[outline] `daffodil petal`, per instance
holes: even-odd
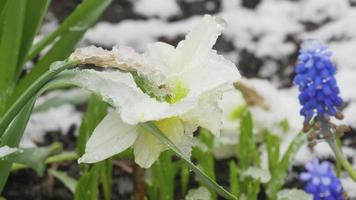
[[[139,134],[136,141],[134,145],[133,144],[135,158],[135,162],[144,168],[149,168],[159,157],[160,153],[167,149],[168,147],[155,138],[152,134],[141,128],[139,128]],[[175,144],[179,147],[182,147],[181,151],[186,155],[190,154],[191,146],[187,148],[186,146],[182,145],[183,140],[185,142],[186,135],[185,131],[185,127],[182,121],[177,117],[165,119],[155,122],[155,125]]]
[[[176,67],[172,65],[172,60],[174,56],[175,48],[175,47],[166,43],[160,42],[157,42],[147,45],[147,51],[144,55],[151,61],[150,65],[157,70],[162,72],[162,73],[166,75],[170,73],[173,73]]]
[[[211,50],[217,39],[226,25],[226,23],[223,19],[209,15],[205,15],[203,20],[194,28],[186,35],[185,40],[181,41],[178,45],[176,49],[176,53],[175,62],[177,68],[188,67],[194,66],[197,62],[201,62],[207,55]]]
[[[135,141],[137,137],[137,126],[133,126],[125,123],[120,119],[120,115],[115,112],[111,112],[105,117],[95,129],[93,133],[86,144],[85,153],[78,161],[80,163],[93,163],[101,161],[123,151],[132,145]]]
[[[225,87],[220,87],[214,90],[205,93],[200,96],[198,100],[198,104],[193,109],[182,115],[182,119],[198,125],[202,127],[207,129],[216,136],[219,136],[221,127],[222,119],[222,109],[218,106],[218,102],[225,90],[224,88],[228,88],[230,86],[226,85]]]
[[[192,96],[174,104],[169,104],[165,102],[160,102],[155,99],[150,97],[144,93],[137,86],[131,74],[126,72],[122,72],[118,70],[97,71],[89,69],[83,70],[67,70],[67,76],[66,83],[70,83],[81,87],[100,95],[103,99],[105,101],[111,104],[120,114],[122,120],[126,123],[134,125],[143,122],[163,119],[175,116],[178,116],[193,108],[196,104],[196,98],[198,97]]]
[[[159,157],[160,153],[166,149],[166,147],[150,133],[145,130],[144,129],[139,127],[138,129],[139,133],[138,137],[133,146],[134,152],[135,161],[140,167],[145,168],[149,168]]]
[[[182,81],[189,89],[191,94],[197,96],[208,91],[227,84],[233,85],[233,83],[241,78],[241,76],[237,68],[231,61],[227,60],[221,55],[217,55],[215,51],[211,51],[207,57],[202,63],[199,67],[192,68],[191,70],[185,72],[181,75]]]

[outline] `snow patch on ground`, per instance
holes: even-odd
[[[134,11],[148,17],[155,17],[157,16],[161,18],[166,18],[178,15],[180,14],[180,9],[175,0],[139,0],[135,2],[134,7]]]

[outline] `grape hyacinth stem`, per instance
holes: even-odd
[[[346,158],[341,149],[337,146],[334,138],[329,138],[331,139],[327,139],[327,142],[331,148],[334,153],[336,159],[340,162],[343,167],[348,173],[354,182],[356,182],[356,172]]]

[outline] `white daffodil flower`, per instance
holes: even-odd
[[[193,133],[199,125],[207,129],[216,135],[220,135],[221,113],[217,103],[225,91],[233,88],[233,82],[237,81],[240,77],[239,71],[234,64],[216,53],[212,48],[225,25],[223,20],[212,16],[206,15],[202,21],[175,47],[165,43],[159,42],[148,45],[146,53],[140,54],[128,47],[114,47],[112,51],[109,51],[94,47],[89,47],[76,50],[69,58],[85,64],[93,64],[97,66],[119,68],[120,70],[111,69],[98,71],[93,69],[69,70],[68,78],[71,83],[87,89],[98,94],[115,108],[115,111],[108,114],[96,128],[87,143],[85,153],[78,162],[93,163],[106,159],[130,147],[134,148],[135,161],[142,167],[148,168],[157,160],[161,152],[167,149],[165,145],[137,125],[142,122],[153,121],[156,125],[186,156],[190,156]]]

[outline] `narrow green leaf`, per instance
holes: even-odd
[[[48,147],[32,148],[20,149],[16,152],[0,159],[4,162],[14,163],[18,163],[26,165],[30,167],[36,171],[38,175],[43,175],[43,173],[45,169],[45,161],[48,157],[54,153],[59,151],[62,149],[62,145],[59,143],[54,143]]]
[[[56,163],[61,163],[63,162],[76,160],[78,157],[76,153],[77,152],[65,151],[64,152],[48,157],[45,161],[45,163],[46,165]],[[29,168],[29,166],[17,163],[13,163],[13,164],[11,168],[11,172]]]
[[[58,163],[67,161],[71,161],[76,159],[78,158],[78,154],[77,156],[76,152],[70,151],[64,151],[59,154],[54,155],[47,158],[45,162],[47,164]]]
[[[6,5],[8,0],[2,0],[2,2],[0,4],[0,19],[4,19],[2,17],[2,11],[4,10],[5,6]],[[0,33],[1,31],[1,26],[0,28]]]
[[[189,167],[183,163],[181,165],[181,174],[180,172],[181,180],[182,196],[186,196],[184,195],[186,194],[189,182],[189,176],[190,172],[189,171]]]
[[[91,170],[83,174],[79,180],[75,191],[74,199],[77,200],[97,200],[98,198],[99,191],[98,190],[98,179],[99,174],[98,169],[98,165],[94,165],[91,169]]]
[[[148,122],[140,124],[140,126],[149,132],[169,148],[178,156],[194,171],[198,178],[199,178],[204,182],[206,186],[212,189],[216,192],[223,197],[227,199],[237,199],[237,197],[236,197],[229,192],[225,190],[222,186],[219,185],[214,181],[195,165],[181,153],[179,149],[175,146],[173,142],[168,139],[152,122]]]
[[[266,184],[266,192],[269,198],[272,199],[276,199],[277,192],[281,189],[285,181],[286,175],[287,177],[287,172],[294,157],[300,147],[305,143],[306,139],[305,135],[301,131],[294,139],[288,147],[287,151],[284,154],[278,165],[272,174],[271,180]]]
[[[264,130],[263,133],[264,139],[266,146],[268,154],[268,165],[270,173],[273,174],[274,170],[276,169],[279,162],[280,146],[280,138],[277,136],[271,134],[268,130]]]
[[[111,194],[112,176],[112,169],[113,171],[112,159],[108,159],[104,161],[103,161],[100,163],[97,164],[101,164],[100,171],[100,178],[103,189],[104,197],[105,200],[111,200]]]
[[[248,167],[253,165],[255,163],[258,167],[259,165],[259,153],[255,144],[253,136],[253,123],[251,114],[249,111],[245,110],[241,116],[239,142],[237,146],[237,153],[239,160],[239,167],[243,170],[247,169]]]
[[[27,1],[21,0],[12,0],[10,1],[6,1],[4,6],[3,11],[0,22],[1,31],[0,46],[0,100],[5,98],[7,96],[14,85],[16,80],[16,76],[18,61],[20,54],[22,35],[24,24],[24,20],[26,4]]]
[[[199,136],[199,143],[200,141],[201,145],[204,145],[208,148],[201,149],[197,146],[193,148],[192,155],[192,157],[196,159],[197,160],[197,164],[212,180],[216,181],[215,170],[215,160],[213,155],[211,151],[213,147],[213,136],[210,132],[205,129],[200,129]],[[216,195],[212,189],[210,189],[211,197],[211,199],[216,199]],[[201,183],[204,184],[204,182]]]
[[[156,161],[152,167],[152,187],[154,187],[158,192],[158,199],[174,199],[174,180],[175,174],[173,164],[171,158],[171,152],[167,151],[160,155],[160,158]]]
[[[68,56],[75,46],[80,40],[86,31],[93,25],[103,12],[108,5],[110,4],[111,0],[103,0],[99,1],[95,0],[86,0],[81,3],[71,15],[66,19],[56,31],[48,36],[39,43],[34,46],[31,50],[29,57],[29,59],[34,56],[38,54],[43,48],[50,44],[55,40],[55,42],[51,48],[43,58],[33,67],[32,71],[21,80],[15,90],[11,97],[7,102],[7,106],[13,102],[25,91],[27,87],[48,70],[49,65],[53,62],[59,60],[63,60]]]
[[[239,196],[239,186],[238,179],[237,166],[235,162],[236,161],[230,161],[229,164],[229,171],[230,171],[229,175],[230,185],[230,189],[231,193],[237,197]]]
[[[94,24],[95,22],[105,9],[111,2],[111,0],[104,0],[100,1],[92,0],[87,0],[82,2],[70,16],[66,18],[60,26],[53,32],[48,35],[43,39],[37,43],[33,46],[27,59],[31,59],[37,55],[41,51],[46,47],[52,43],[59,37],[64,37],[62,36],[71,32],[84,32]]]
[[[0,121],[0,138],[2,137],[6,129],[15,117],[28,102],[35,101],[37,97],[41,94],[47,89],[53,86],[57,83],[54,81],[48,83],[54,76],[66,69],[74,67],[76,63],[74,61],[70,61],[66,60],[67,61],[58,61],[51,64],[51,69],[44,74],[38,79],[29,86],[18,98],[13,101],[11,105],[2,117]]]
[[[64,184],[65,188],[66,187],[74,194],[76,189],[77,183],[78,181],[73,178],[69,176],[64,172],[58,171],[53,169],[49,169],[48,172],[55,177]]]
[[[257,200],[259,191],[260,191],[260,181],[258,180],[254,180],[256,179],[249,178],[247,182],[247,199],[250,200]]]
[[[23,31],[21,40],[21,44],[18,61],[17,72],[16,74],[19,75],[22,69],[25,59],[30,48],[37,33],[49,6],[50,2],[50,0],[36,0],[36,3],[32,3],[29,1],[23,1],[28,3],[26,3],[26,4],[23,28]]]
[[[17,147],[20,142],[21,139],[24,131],[27,125],[35,100],[33,96],[28,102],[21,110],[20,112],[15,118],[7,129],[4,135],[4,136],[0,142],[0,146],[7,145],[11,147]],[[0,194],[1,194],[11,169],[12,163],[0,161]]]

